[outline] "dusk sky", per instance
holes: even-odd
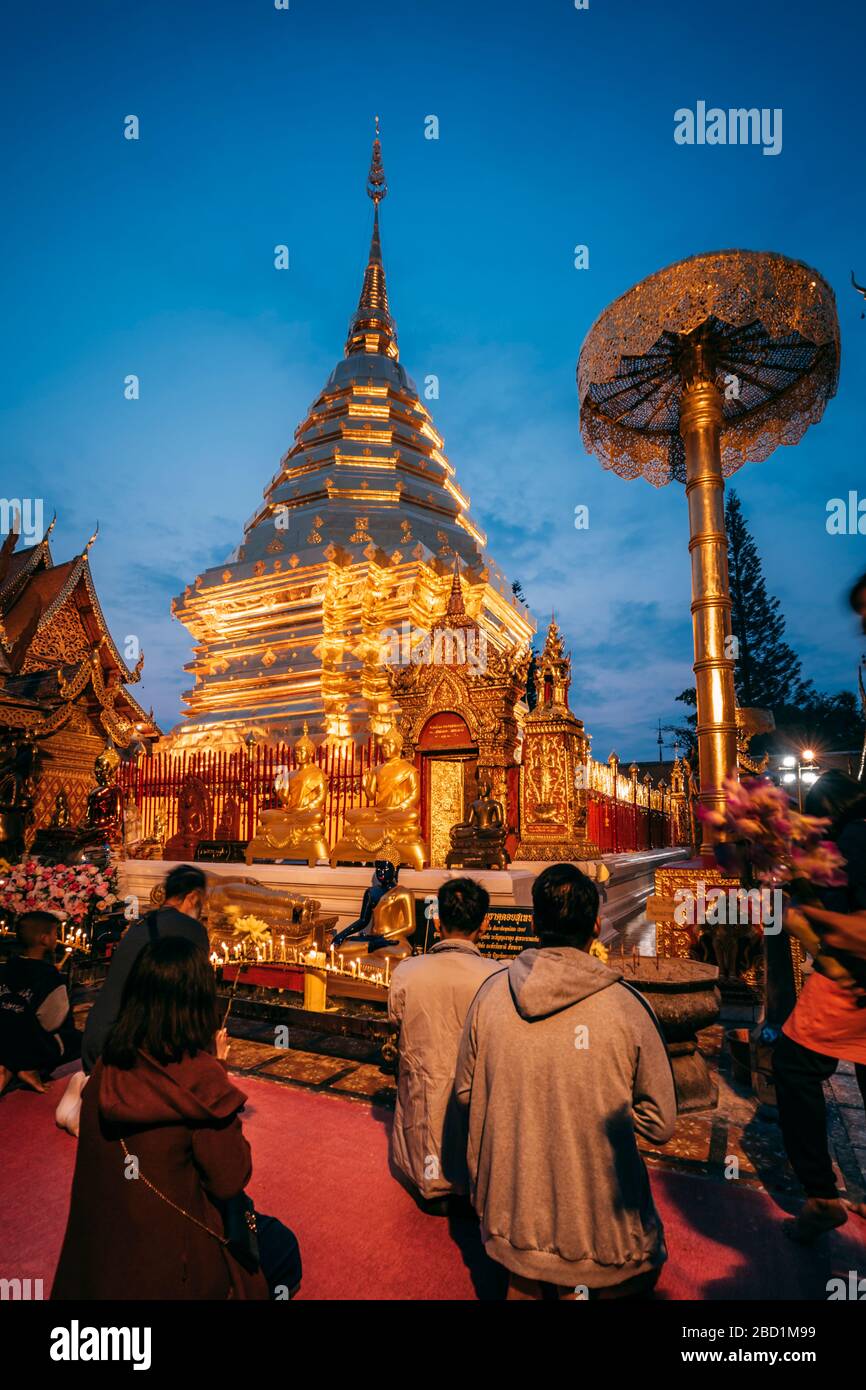
[[[390,193],[381,210],[383,252],[402,361],[417,384],[436,373],[441,399],[427,403],[492,554],[511,579],[519,579],[542,631],[554,607],[573,655],[572,707],[591,731],[596,758],[653,756],[657,726],[682,715],[673,697],[692,682],[688,534],[684,489],[621,481],[582,449],[574,369],[584,336],[603,307],[642,277],[691,253],[731,247],[778,251],[813,264],[835,289],[843,338],[839,393],[800,444],[742,469],[734,480],[795,648],[819,690],[852,689],[862,641],[843,597],[866,562],[866,537],[827,534],[827,502],[866,487],[863,457],[866,324],[849,272],[866,282],[863,158],[866,19],[863,5],[772,0],[695,9],[694,3],[548,0],[529,3],[294,0],[286,12],[269,0],[46,3],[8,7],[2,21],[5,212],[0,230],[5,286],[0,494],[44,499],[46,525],[56,508],[55,559],[78,552],[100,520],[91,563],[114,638],[138,635],[147,659],[139,697],[166,730],[178,721],[192,639],[170,615],[170,598],[234,548],[305,412],[341,354],[369,246],[372,207],[364,192],[376,112]],[[773,157],[756,146],[682,146],[674,142],[674,111],[697,105],[782,109],[782,151]],[[274,246],[289,245],[291,269],[274,270]],[[124,377],[140,376],[141,399],[124,400]],[[139,117],[140,140],[124,139],[124,117]],[[574,269],[575,245],[589,246],[589,270]],[[589,506],[589,530],[574,529],[576,505]],[[425,117],[439,118],[439,140],[425,139]]]

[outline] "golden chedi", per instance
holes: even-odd
[[[409,629],[427,635],[458,556],[473,597],[473,610],[492,652],[528,644],[535,625],[490,553],[425,400],[401,361],[387,287],[380,232],[380,206],[386,192],[380,142],[376,136],[367,189],[374,206],[372,234],[360,295],[341,358],[306,414],[229,559],[204,571],[174,600],[174,611],[195,639],[192,688],[184,693],[185,720],[170,737],[174,749],[241,748],[246,731],[254,727],[269,744],[296,737],[305,718],[312,729],[323,728],[329,745],[341,746],[388,726],[393,708],[381,634]]]
[[[402,863],[420,871],[429,860],[429,851],[421,835],[420,814],[420,776],[416,766],[401,756],[402,736],[392,726],[382,735],[380,744],[385,760],[365,773],[363,787],[369,806],[347,810],[343,835],[330,854],[332,868],[341,860],[356,863],[370,863],[386,859],[399,867]]]
[[[306,859],[310,867],[329,857],[329,848],[325,836],[326,779],[322,770],[314,761],[315,747],[304,722],[304,731],[294,748],[296,766],[293,771],[283,770],[275,781],[275,789],[280,802],[279,807],[262,811],[255,835],[246,846],[246,861],[249,865],[255,860]]]

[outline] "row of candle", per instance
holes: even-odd
[[[273,942],[268,943],[269,949],[259,946],[253,947],[248,943],[235,943],[231,950],[225,941],[220,942],[222,955],[215,951],[211,953],[210,960],[213,967],[244,963],[290,963],[323,969],[327,972],[349,976],[356,979],[389,986],[390,982],[391,964],[390,959],[386,957],[384,971],[364,972],[361,959],[353,958],[346,967],[343,953],[336,953],[332,944],[327,955],[313,947],[305,950],[293,946],[285,947],[285,936],[280,936],[280,955],[274,955]]]

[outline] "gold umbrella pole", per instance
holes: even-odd
[[[721,396],[707,369],[700,345],[694,344],[690,353],[681,400],[680,431],[685,445],[686,489],[689,512],[693,627],[697,705],[697,737],[702,805],[714,810],[724,809],[724,779],[737,773],[737,760],[734,667],[728,640],[731,633],[727,544],[724,511],[724,483],[721,469],[720,436],[723,414]],[[705,822],[702,850],[710,849],[714,836]]]

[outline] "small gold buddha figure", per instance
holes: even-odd
[[[79,829],[80,836],[87,841],[99,839],[119,847],[123,841],[123,801],[121,791],[116,781],[120,757],[113,745],[109,744],[96,758],[94,765],[97,786],[88,795],[84,818]]]
[[[427,846],[421,837],[420,816],[420,776],[417,768],[401,756],[402,736],[392,727],[380,738],[384,761],[367,772],[363,780],[363,790],[370,804],[364,807],[349,809],[346,813],[343,835],[330,854],[332,868],[340,860],[358,863],[388,860],[398,866],[404,863],[419,871],[430,858]]]
[[[446,867],[460,866],[464,867],[505,869],[510,859],[505,844],[507,829],[504,811],[501,803],[492,797],[492,781],[485,772],[480,771],[476,774],[478,786],[478,797],[472,802],[467,820],[450,827],[451,848],[446,857]]]
[[[415,905],[412,893],[398,882],[398,869],[390,861],[376,861],[372,884],[365,892],[359,920],[333,937],[331,944],[336,958],[342,957],[343,969],[350,967],[352,960],[363,961],[365,966],[383,966],[386,958],[390,958],[392,968],[401,960],[413,953],[407,939],[415,930]]]
[[[320,860],[328,860],[329,850],[325,837],[326,778],[322,770],[314,761],[315,745],[308,735],[306,721],[302,737],[296,742],[294,750],[296,767],[290,771],[284,768],[275,780],[275,790],[280,802],[279,807],[261,811],[255,835],[246,847],[246,862],[303,859],[312,867]]]
[[[56,795],[49,827],[65,829],[70,826],[70,811],[68,797],[65,789],[61,788]]]

